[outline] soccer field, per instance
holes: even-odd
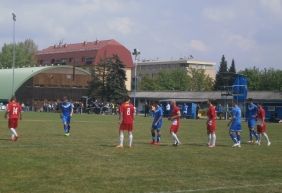
[[[72,121],[71,136],[65,138],[59,115],[54,113],[24,113],[18,131],[20,137],[17,142],[9,142],[9,133],[3,111],[0,115],[0,193],[7,193],[97,193],[125,193],[129,192],[144,193],[154,192],[160,193],[211,192],[217,193],[226,192],[259,192],[263,193],[282,192],[282,124],[268,123],[268,134],[272,143],[269,148],[265,142],[260,146],[245,144],[249,136],[245,122],[242,137],[243,143],[241,148],[232,148],[232,143],[226,128],[227,121],[218,121],[217,140],[217,148],[210,148],[206,146],[207,141],[205,120],[182,120],[179,136],[182,145],[174,148],[171,144],[171,139],[168,131],[169,121],[165,120],[162,130],[162,144],[158,146],[149,144],[150,140],[150,132],[151,118],[137,116],[135,126],[133,148],[118,149],[114,147],[118,142],[118,123],[117,116],[89,115],[74,115]]]

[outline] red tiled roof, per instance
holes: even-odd
[[[125,65],[126,67],[133,68],[133,63],[131,53],[127,48],[115,40],[111,39],[112,40],[98,40],[90,42],[84,42],[72,44],[63,44],[51,46],[47,48],[37,52],[36,55],[38,61],[42,60],[46,64],[51,64],[51,60],[59,60],[63,58],[71,58],[75,61],[79,63],[82,58],[89,57],[94,57],[94,64],[98,63],[103,59],[108,57],[112,57],[114,55],[118,55],[121,60]]]
[[[37,52],[37,55],[43,54],[62,53],[72,52],[83,51],[97,50],[102,48],[108,45],[116,45],[123,46],[115,40],[111,39],[112,40],[100,40],[102,41],[96,40],[97,41],[87,42],[85,41],[80,43],[70,44],[65,44],[50,46],[47,48]]]

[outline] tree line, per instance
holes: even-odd
[[[236,72],[235,62],[233,58],[230,67],[228,67],[228,63],[224,55],[223,55],[221,59],[215,80],[208,76],[203,69],[188,69],[187,71],[178,69],[172,70],[163,70],[153,77],[145,76],[140,80],[138,82],[138,91],[204,91],[221,90],[227,86],[232,86]],[[99,64],[94,65],[91,70],[92,74],[92,80],[89,84],[89,95],[104,101],[106,100],[116,102],[125,96],[128,92],[125,85],[126,77],[125,66],[117,55],[112,57],[101,60]],[[247,68],[238,72],[238,73],[246,76],[248,80],[248,86],[249,90],[282,90],[282,70],[270,68],[261,70],[255,67],[251,68]],[[31,66],[35,66],[37,62],[35,56],[38,48],[32,39],[28,39],[23,42],[20,42],[15,45],[16,50],[15,67]],[[4,44],[0,53],[0,67],[11,68],[13,61],[13,44]]]

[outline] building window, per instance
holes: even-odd
[[[85,64],[90,65],[93,63],[93,57],[86,57],[85,60]]]
[[[62,58],[61,61],[62,66],[63,65],[66,65],[67,59],[66,58]]]

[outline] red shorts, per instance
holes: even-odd
[[[175,120],[177,119],[173,120],[170,128],[170,132],[172,132],[177,133],[179,128],[179,120]]]
[[[260,133],[266,132],[266,125],[264,122],[261,127],[261,125],[257,125],[257,132]]]
[[[215,133],[216,129],[216,126],[214,125],[207,125],[207,129],[208,133]]]
[[[8,121],[8,128],[15,128],[15,130],[18,126],[18,118],[9,118]]]
[[[122,123],[121,125],[120,123],[120,127],[119,130],[126,131],[132,131],[133,129],[133,124],[128,124]]]

